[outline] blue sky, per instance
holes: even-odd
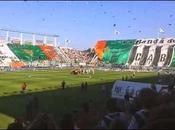
[[[29,2],[31,1],[24,2],[20,1],[9,1],[7,2],[0,2],[0,28],[4,28],[20,30],[32,32],[55,34],[59,34],[59,43],[64,44],[65,39],[69,39],[71,41],[70,46],[79,49],[86,49],[95,45],[98,40],[128,39],[145,38],[156,38],[160,27],[165,30],[164,37],[175,37],[175,2],[165,1],[167,2],[159,1],[139,1],[132,2],[122,1],[102,1],[104,2],[96,1],[89,1],[91,2],[81,1],[74,2],[68,1],[54,1],[50,2],[38,1]],[[120,32],[118,36],[114,34],[114,30],[118,30]]]

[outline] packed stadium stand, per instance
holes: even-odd
[[[134,43],[134,41],[129,40],[123,41],[125,40],[121,41],[123,40],[118,40],[117,42],[115,41],[107,41],[107,45],[105,49],[106,49],[106,50],[103,56],[103,60],[105,61],[109,61],[110,63],[119,64],[124,64],[122,65],[126,64],[127,60],[128,60],[129,52],[131,48]]]
[[[98,54],[99,58],[100,60],[101,58],[104,62],[108,63],[119,64],[126,64],[127,60],[128,60],[129,52],[132,47],[133,43],[134,45],[134,40],[120,40],[116,41],[101,41],[97,42],[96,47],[96,53]]]
[[[98,59],[105,63],[120,65],[127,65],[132,67],[133,66],[138,67],[136,66],[151,67],[174,67],[174,47],[175,43],[173,39],[171,38],[162,38],[158,39],[143,39],[123,40],[112,40],[114,41],[108,40],[98,41],[95,47],[96,54],[98,55]]]
[[[91,52],[80,51],[76,49],[64,47],[60,47],[60,51],[64,57],[66,57],[70,62],[75,63],[83,63],[90,62],[92,57],[92,56],[88,54]]]
[[[9,66],[9,64],[13,61],[19,61],[19,60],[16,56],[9,48],[6,44],[0,44],[0,65],[3,66]]]
[[[9,47],[16,56],[21,60],[27,62],[29,62],[37,60],[39,61],[40,60],[47,60],[47,58],[45,54],[43,52],[38,46],[30,45],[26,45],[12,44],[8,44]]]
[[[40,49],[44,52],[47,58],[47,59],[52,61],[53,60],[58,60],[59,58],[58,53],[57,53],[55,48],[53,46],[45,45],[39,45]]]
[[[26,65],[24,62],[20,61],[12,61],[10,65],[10,67],[15,69],[25,67]]]
[[[33,62],[37,63],[34,65],[36,65],[42,61],[42,63],[46,62],[48,63],[52,61],[57,65],[60,63],[77,64],[77,65],[83,63],[88,64],[92,63],[97,65],[102,63],[106,65],[108,64],[115,65],[131,67],[160,67],[158,68],[165,67],[175,67],[175,61],[174,48],[175,44],[173,38],[147,39],[140,39],[118,40],[103,40],[97,41],[96,45],[93,48],[95,49],[90,49],[83,51],[78,50],[73,48],[60,46],[56,46],[56,42],[54,45],[42,40],[34,40],[37,42],[33,42],[30,38],[30,40],[26,40],[20,41],[18,38],[7,41],[1,42],[1,46],[0,50],[1,54],[1,66],[11,66],[13,62],[14,67],[16,62],[22,64],[17,66],[24,66],[23,62],[27,65]]]
[[[89,101],[84,102],[71,113],[67,108],[68,113],[64,113],[64,115],[54,115],[59,117],[61,123],[57,123],[52,114],[46,112],[50,106],[48,105],[45,110],[39,109],[40,105],[38,97],[32,93],[27,94],[25,107],[22,111],[24,114],[23,120],[15,119],[14,123],[9,124],[8,129],[51,129],[103,129],[142,129],[167,128],[174,128],[175,118],[174,110],[175,108],[175,88],[171,89],[175,82],[175,76],[171,73],[161,74],[156,77],[160,83],[165,84],[169,82],[166,93],[157,90],[155,84],[151,84],[151,87],[140,89],[140,85],[138,91],[132,88],[128,82],[138,76],[134,73],[131,75],[126,74],[124,78],[122,77],[123,82],[127,82],[126,90],[123,91],[121,86],[114,90],[116,93],[123,94],[123,99],[112,99],[110,87],[111,84],[103,84],[104,79],[100,72],[98,77],[102,83],[102,88],[95,90],[100,92],[98,96],[102,97],[103,102],[99,106],[97,105],[98,99],[92,99]],[[25,67],[29,69],[32,62],[34,66],[43,65],[41,66],[48,65],[50,70],[52,66],[51,62],[54,62],[59,64],[66,63],[73,64],[77,64],[80,69],[78,69],[78,74],[90,74],[83,71],[82,63],[91,64],[101,63],[105,65],[111,64],[121,68],[124,66],[135,66],[137,70],[140,66],[153,67],[175,67],[175,57],[174,48],[175,44],[174,40],[169,38],[165,39],[157,39],[109,40],[104,40],[98,41],[94,48],[83,51],[67,47],[63,47],[54,45],[49,45],[41,41],[36,44],[31,40],[22,42],[18,40],[14,42],[0,42],[0,67],[7,66],[15,69]],[[73,91],[75,95],[80,95],[80,98],[76,98],[75,102],[71,99],[70,101],[76,103],[81,103],[76,99],[85,99],[91,89],[88,85],[86,79],[91,78],[94,80],[95,76],[88,75],[90,76],[84,78],[77,92]],[[60,88],[55,89],[57,92],[52,95],[47,99],[51,99],[59,96],[59,98],[63,96],[62,91],[73,90],[68,87],[63,79],[61,85],[62,89],[61,96],[57,93]],[[26,93],[23,88],[27,86],[25,82],[22,85],[22,89],[21,94],[25,95]],[[63,103],[63,109],[65,109],[64,102],[68,99],[65,97]],[[27,79],[35,76],[25,74],[27,75]],[[104,77],[108,75],[104,72],[104,67],[102,73],[106,74]],[[42,94],[47,97],[50,94]],[[132,96],[135,92],[137,97]],[[54,84],[54,89],[58,86]],[[24,98],[19,100],[21,105],[21,102]],[[56,102],[53,107],[60,102]],[[53,71],[57,73],[62,71]],[[55,107],[51,110],[57,110]],[[76,71],[72,70],[71,74]],[[37,78],[42,79],[42,76]],[[110,67],[106,66],[108,70]],[[51,80],[57,80],[56,78]]]

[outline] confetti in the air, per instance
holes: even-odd
[[[114,32],[115,35],[119,35],[121,33],[119,31],[115,29]]]
[[[42,21],[45,21],[45,18],[42,18]]]
[[[173,24],[168,24],[170,26]]]
[[[170,18],[174,16],[172,14],[168,16],[170,17]]]

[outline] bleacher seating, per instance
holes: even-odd
[[[90,62],[92,58],[91,56],[90,58],[88,54],[90,53],[81,51],[75,49],[62,47],[61,49],[64,54],[68,57],[70,57],[68,58],[72,61],[71,62],[79,63]]]
[[[53,46],[45,45],[39,45],[40,49],[44,52],[48,60],[58,60],[59,57],[58,54]]]
[[[13,59],[15,61],[19,61],[19,60],[13,53],[6,44],[1,43],[0,46],[0,66],[9,66]]]
[[[38,60],[47,60],[47,57],[46,56],[38,46],[30,45],[26,45],[12,44],[8,44],[9,47],[16,56],[21,60],[26,62],[30,62]]]
[[[25,66],[27,65],[23,62],[19,61],[13,61],[10,65],[11,68],[20,68]]]

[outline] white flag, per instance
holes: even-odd
[[[164,33],[165,32],[161,27],[159,30],[160,33]]]

